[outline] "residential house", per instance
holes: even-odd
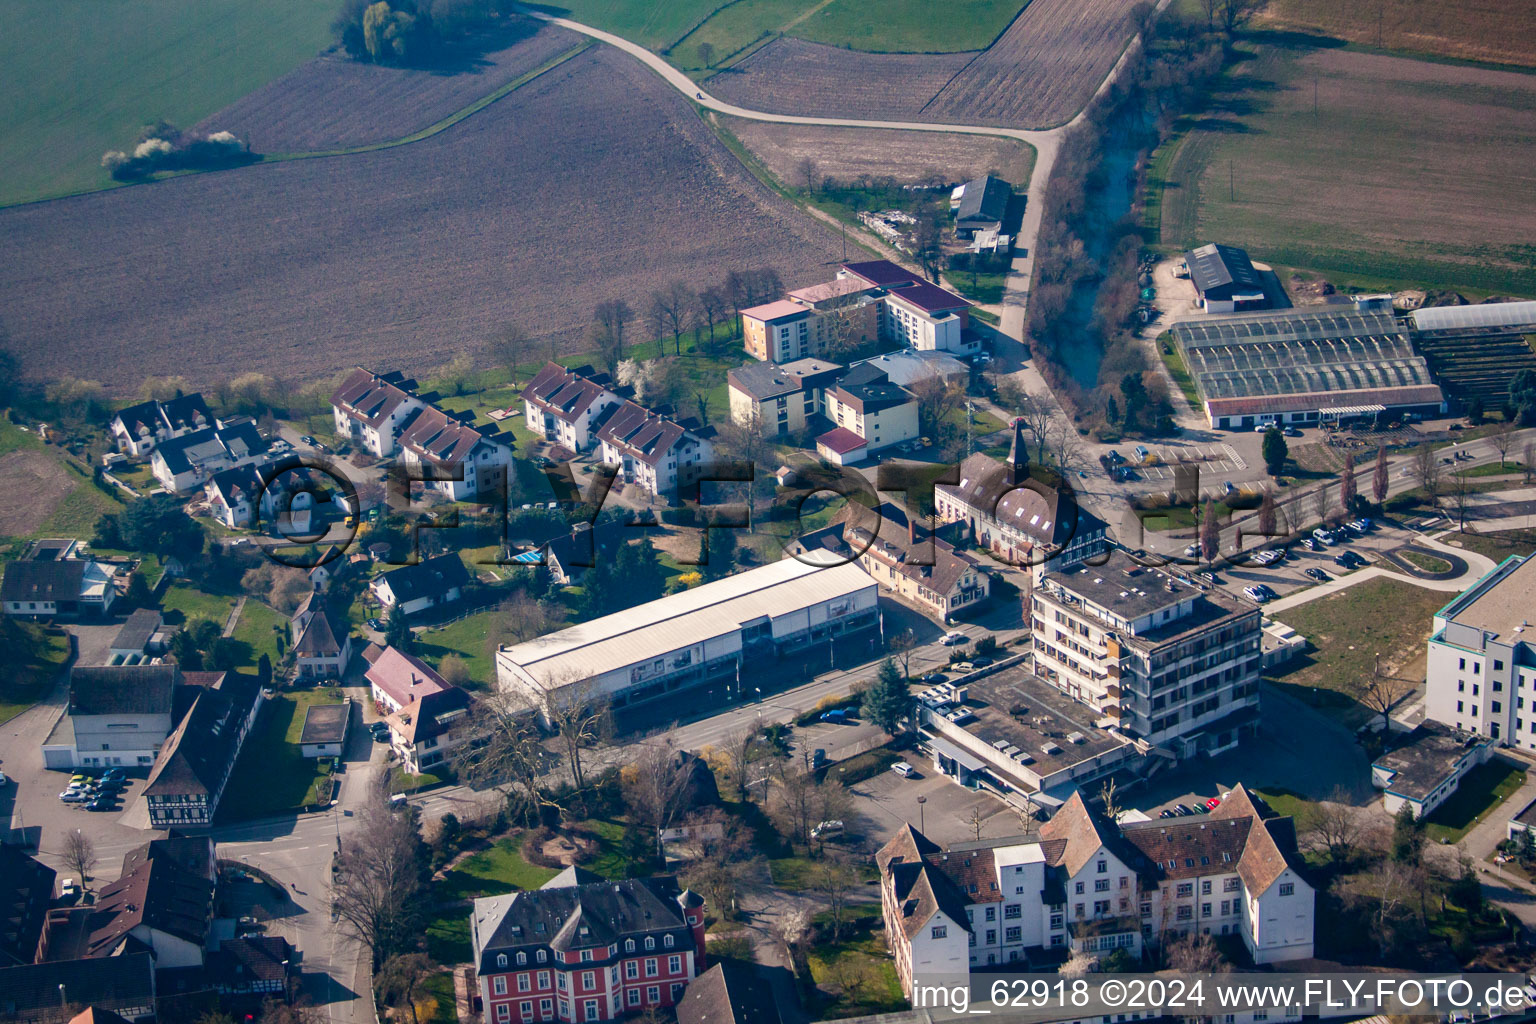
[[[378,458],[387,458],[395,454],[399,437],[416,415],[427,406],[415,393],[416,382],[395,371],[379,374],[357,366],[350,371],[332,395],[333,420],[336,434],[349,440],[353,445]]]
[[[593,1024],[640,1012],[673,1007],[706,964],[704,899],[665,876],[607,882],[580,868],[569,868],[539,889],[477,899],[471,917],[471,938],[485,1021],[500,1024],[558,1021],[568,1024]]]
[[[290,623],[291,641],[294,650],[296,674],[299,680],[342,679],[352,658],[351,637],[346,622],[335,615],[324,599],[313,593],[300,606]]]
[[[205,494],[212,517],[229,529],[251,529],[263,518],[270,520],[272,512],[268,486],[269,480],[264,471],[267,467],[247,464],[223,470],[213,475],[205,486]]]
[[[1536,751],[1536,623],[1536,556],[1510,556],[1435,614],[1428,643],[1425,716],[1453,729],[1481,735],[1499,745],[1513,746],[1525,752]]]
[[[961,462],[958,484],[940,483],[935,486],[935,517],[942,523],[960,523],[973,542],[1009,564],[1029,567],[1035,583],[1047,572],[1066,570],[1102,556],[1110,548],[1106,525],[1080,506],[1064,486],[1042,473],[1039,479],[1031,473],[1022,422],[1016,422],[1008,458],[1003,462],[977,452]]]
[[[349,698],[338,704],[311,703],[306,710],[300,738],[301,755],[306,758],[329,757],[339,756],[344,753],[352,715],[352,703]]]
[[[824,458],[838,465],[848,465],[888,447],[916,438],[919,433],[919,404],[912,392],[890,382],[884,371],[866,364],[851,368],[825,395],[826,416],[837,427],[817,438],[817,451]]]
[[[727,372],[728,393],[732,423],[744,427],[758,426],[765,436],[780,437],[807,430],[815,417],[825,415],[824,393],[827,388],[833,386],[845,367],[816,357],[784,363],[748,363]]]
[[[668,415],[653,412],[631,401],[626,401],[609,413],[597,432],[601,460],[618,468],[618,480],[624,484],[637,486],[654,497],[671,500],[679,497],[679,490],[697,482],[714,458],[713,428],[700,425],[693,419],[675,420]]]
[[[144,792],[152,828],[201,829],[211,826],[230,775],[264,701],[263,692],[250,681],[235,675],[216,673],[213,680],[197,692],[188,711],[162,747],[150,772]]]
[[[34,544],[27,557],[6,565],[0,584],[0,605],[6,615],[32,619],[55,618],[99,617],[108,614],[118,595],[110,568],[89,558],[80,557],[78,545],[72,540],[44,540]]]
[[[207,427],[163,442],[154,449],[150,462],[152,473],[166,490],[175,493],[185,493],[203,485],[215,474],[226,469],[255,463],[266,458],[268,442],[260,436],[254,423],[248,421],[228,426]]]
[[[450,552],[378,574],[369,585],[374,595],[385,610],[398,610],[408,616],[459,600],[463,595],[463,590],[471,581],[464,564],[456,552]]]
[[[1257,965],[1306,959],[1313,956],[1315,898],[1304,876],[1292,819],[1276,816],[1239,784],[1209,816],[1115,824],[1090,808],[1076,792],[1035,837],[985,840],[940,847],[909,825],[876,854],[886,935],[903,991],[910,997],[915,975],[957,974],[1012,965],[1023,971],[1061,962],[1071,954],[1103,955],[1122,949],[1135,956],[1174,937],[1192,933],[1239,936]]]
[[[283,936],[259,934],[222,940],[217,950],[209,953],[205,959],[205,974],[213,989],[223,995],[260,997],[288,1000],[294,992],[300,975],[297,952]]]
[[[373,701],[385,715],[391,714],[403,707],[413,705],[429,695],[453,689],[435,670],[414,656],[394,648],[371,645],[363,654],[370,665],[365,673]]]
[[[455,685],[445,689],[424,693],[416,700],[398,707],[385,719],[390,732],[390,743],[403,769],[412,774],[421,774],[444,761],[460,748],[473,743],[484,735],[477,729],[472,712],[472,700],[467,692]]]
[[[151,765],[175,727],[175,695],[184,678],[175,663],[161,664],[140,663],[108,666],[75,666],[70,673],[68,704],[41,747],[45,767],[54,770],[109,767],[143,767]]]
[[[111,957],[32,963],[0,968],[0,1010],[8,1024],[70,1024],[78,1015],[77,1006],[85,1005],[102,1014],[110,1013],[132,1022],[149,1022],[155,1019],[156,999],[154,954],[147,950],[138,950]]]
[[[1383,808],[1389,814],[1396,815],[1406,804],[1416,820],[1426,818],[1457,791],[1461,782],[1471,771],[1488,760],[1493,745],[1487,738],[1453,729],[1429,719],[1419,725],[1372,763],[1372,784],[1383,791]]]
[[[513,555],[512,562],[528,566],[544,565],[553,580],[558,586],[570,586],[578,582],[588,568],[595,566],[598,558],[612,551],[618,542],[609,530],[594,531],[591,523],[579,523],[574,525],[569,533],[555,538],[538,547]]]
[[[109,425],[109,432],[120,451],[133,458],[142,458],[148,455],[157,444],[200,430],[215,423],[200,392],[162,402],[151,400],[124,408],[114,416]]]
[[[474,428],[460,416],[429,406],[421,410],[400,436],[401,461],[408,467],[418,467],[425,482],[421,485],[427,493],[436,494],[452,501],[470,501],[483,497],[498,497],[504,494],[512,461],[512,449],[506,439],[491,431]]]
[[[720,961],[704,972],[688,985],[676,1007],[677,1024],[782,1024],[773,989],[757,973],[755,966],[733,961]]]
[[[52,904],[56,875],[55,871],[12,845],[0,845],[0,968],[33,963],[36,958],[47,913]]]
[[[890,502],[871,510],[850,501],[825,528],[799,537],[791,557],[855,561],[886,590],[897,594],[943,624],[957,613],[973,610],[986,601],[990,593],[990,578],[971,556],[956,550],[952,544],[926,531],[920,532],[905,510]]]
[[[136,663],[151,655],[161,653],[165,642],[162,630],[162,617],[159,609],[141,608],[131,612],[112,641],[108,651],[108,664]]]
[[[95,904],[54,911],[48,916],[41,945],[42,958],[49,961],[113,958],[146,949],[153,955],[155,969],[202,968],[215,910],[215,885],[170,858],[154,857],[145,860],[100,891]]]
[[[330,584],[349,570],[349,560],[339,545],[332,544],[325,549],[312,567],[308,570],[307,574],[315,593],[323,593],[329,588]]]
[[[550,361],[530,380],[521,393],[524,402],[526,427],[546,440],[575,453],[590,450],[597,442],[597,428],[608,411],[622,403],[629,392],[625,389],[622,395],[607,375],[596,373],[589,365],[568,369]]]
[[[1219,753],[1257,735],[1262,654],[1262,617],[1259,608],[1218,588],[1207,588],[1160,570],[1141,566],[1117,548],[1102,565],[1045,574],[1030,596],[1034,672],[1066,694],[1096,710],[1101,721],[1176,758]]]

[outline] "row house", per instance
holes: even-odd
[[[152,829],[206,829],[212,824],[233,768],[264,703],[263,691],[253,681],[232,673],[215,673],[208,685],[199,688],[187,712],[160,750],[143,790]]]
[[[602,461],[617,467],[619,480],[626,484],[636,485],[655,497],[675,498],[679,489],[696,482],[714,458],[713,428],[700,426],[695,420],[677,421],[627,400],[610,412],[597,433]]]
[[[166,490],[175,493],[184,493],[203,485],[214,475],[228,468],[251,465],[267,458],[268,442],[262,438],[253,422],[245,421],[240,423],[208,427],[164,441],[155,448],[149,460],[152,474]]]
[[[536,890],[476,899],[471,918],[471,937],[485,1021],[505,1024],[553,1021],[587,1024],[676,1006],[686,987],[706,966],[704,899],[665,876],[608,881],[573,866]]]
[[[164,402],[151,400],[124,408],[115,415],[109,425],[109,433],[121,452],[133,458],[144,458],[160,443],[206,428],[215,422],[201,394],[194,393],[189,395],[180,395]]]
[[[355,366],[333,393],[331,400],[335,433],[375,457],[386,458],[395,455],[400,434],[408,424],[427,404],[415,394],[416,383],[396,371],[380,374]]]
[[[1032,476],[1021,421],[1016,421],[1010,451],[1005,462],[980,453],[970,455],[960,464],[958,484],[940,483],[935,486],[935,517],[942,523],[960,523],[973,542],[1010,564],[1029,567],[1033,583],[1048,571],[1065,569],[1102,557],[1110,547],[1106,525],[1080,506],[1058,483]]]
[[[414,474],[428,479],[421,485],[426,492],[440,495],[450,501],[471,501],[483,495],[502,495],[505,491],[512,462],[512,448],[494,434],[474,428],[455,416],[430,406],[420,412],[400,437],[401,461],[408,467],[423,467],[426,471]]]
[[[1259,678],[1262,671],[1262,616],[1259,609],[1218,589],[1193,583],[1160,570],[1141,566],[1117,548],[1102,565],[1046,574],[1031,593],[1030,611],[1035,672],[1067,695],[1098,711],[1103,724],[1181,758],[1223,752],[1258,734]]]
[[[1012,965],[1017,969],[1037,969],[1077,954],[1105,955],[1122,950],[1134,958],[1172,938],[1189,934],[1238,935],[1258,965],[1312,957],[1316,897],[1301,873],[1293,820],[1276,815],[1239,785],[1209,816],[1115,824],[1092,810],[1076,792],[1034,838],[988,840],[942,848],[908,825],[877,854],[885,932],[903,989],[910,998],[914,979]]]
[[[597,442],[597,431],[609,411],[623,403],[629,389],[618,388],[606,374],[598,374],[589,365],[570,369],[550,361],[530,380],[521,393],[524,403],[525,423],[532,432],[574,453],[589,451]]]

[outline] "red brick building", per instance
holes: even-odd
[[[526,1024],[549,1021],[583,1024],[609,1020],[653,1006],[674,1007],[687,985],[705,966],[704,899],[666,876],[609,882],[579,868],[569,868],[538,890],[476,899],[471,924],[484,1021],[488,1024]]]

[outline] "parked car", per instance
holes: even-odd
[[[316,441],[314,437],[309,435],[302,435],[299,440],[306,445],[315,445]]]
[[[1197,544],[1189,544],[1184,550],[1184,557],[1198,557],[1200,554],[1200,546]]]
[[[813,766],[818,766],[827,762],[828,758],[824,748],[814,748],[812,755],[812,762]]]
[[[820,721],[831,723],[845,723],[848,718],[848,709],[838,708],[824,712],[820,717]]]
[[[810,830],[811,838],[820,838],[824,836],[841,833],[845,830],[845,823],[840,820],[833,819],[820,822]]]
[[[67,789],[60,793],[59,799],[63,802],[70,803],[82,803],[91,799],[90,795],[79,789]]]
[[[1329,582],[1332,578],[1326,571],[1318,567],[1311,567],[1305,571],[1304,575],[1318,582]]]
[[[914,766],[907,762],[902,761],[896,763],[891,766],[891,771],[903,777],[911,777],[915,772]]]
[[[1325,528],[1319,527],[1313,531],[1312,535],[1314,539],[1326,546],[1334,543],[1333,535]]]
[[[1262,584],[1255,585],[1265,600],[1272,600],[1278,598],[1278,593],[1266,584]]]
[[[0,773],[0,787],[4,787],[8,782],[7,778],[2,771]]]
[[[1323,549],[1324,545],[1314,537],[1309,536],[1303,539],[1304,546],[1310,551],[1319,551]]]
[[[118,803],[114,796],[104,795],[91,800],[86,805],[86,810],[94,812],[99,812],[110,811],[116,808]]]
[[[1150,451],[1144,446],[1138,445],[1133,449],[1133,453],[1138,461],[1145,461]]]
[[[940,638],[939,643],[944,646],[955,646],[966,643],[968,639],[964,633],[957,631],[951,631]]]
[[[1302,431],[1296,427],[1286,427],[1283,432],[1285,436],[1289,437],[1298,438],[1303,436]]]
[[[1230,481],[1224,481],[1222,488],[1222,492],[1224,496],[1230,495],[1234,493],[1236,489],[1234,484]]]
[[[1163,819],[1175,817],[1176,816],[1171,809],[1165,809],[1160,811],[1158,817]]]
[[[1181,803],[1175,805],[1174,809],[1177,814],[1181,816],[1186,816],[1194,813],[1188,805]]]
[[[993,659],[985,655],[972,657],[970,664],[975,668],[983,668],[989,666],[993,663]]]
[[[1251,586],[1244,588],[1243,593],[1257,603],[1263,604],[1270,600],[1270,598],[1263,589],[1257,586]]]
[[[1354,569],[1354,563],[1348,556],[1347,552],[1335,556],[1332,561],[1337,565],[1347,570]]]
[[[951,666],[952,670],[961,673],[967,673],[975,670],[975,665],[969,661],[954,662]]]
[[[941,672],[931,672],[922,676],[920,680],[923,684],[933,685],[947,681],[947,676]]]

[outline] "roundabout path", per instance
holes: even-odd
[[[1056,128],[1037,130],[913,121],[864,120],[775,114],[745,108],[717,99],[654,52],[624,38],[575,21],[524,7],[520,13],[585,35],[623,51],[649,67],[674,88],[700,106],[719,113],[751,120],[790,124],[966,134],[1010,138],[1033,146],[1036,156],[1027,191],[1027,201],[1004,294],[1001,333],[1015,340],[1022,340],[1028,288],[1032,273],[1033,250],[1040,231],[1045,187],[1050,178],[1063,136],[1084,119],[1089,102],[1072,120]],[[1133,38],[1095,93],[1094,100],[1117,78],[1140,37]],[[1157,10],[1164,8],[1170,0],[1158,0]]]

